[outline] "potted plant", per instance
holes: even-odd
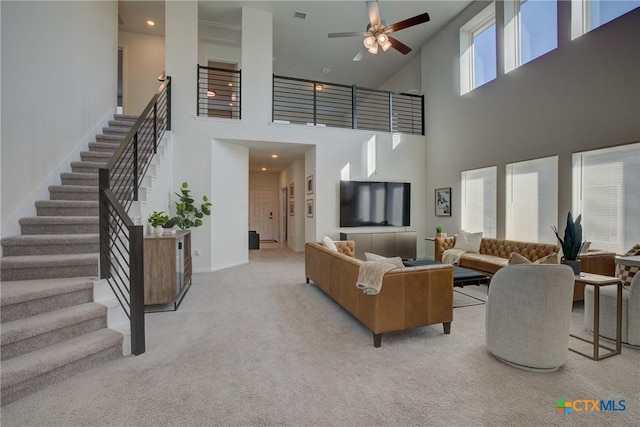
[[[176,210],[176,216],[172,219],[175,219],[177,225],[184,230],[194,227],[194,228],[203,225],[202,218],[211,214],[210,207],[213,205],[209,201],[206,195],[202,196],[202,202],[199,207],[195,204],[195,200],[192,195],[187,182],[183,182],[180,188],[180,192],[175,193],[179,200],[175,202]]]
[[[569,212],[567,216],[567,222],[564,234],[564,240],[559,235],[557,227],[551,226],[559,242],[563,252],[563,263],[570,266],[573,270],[575,275],[579,275],[581,270],[580,261],[578,258],[582,245],[583,245],[582,236],[581,215],[579,215],[574,222],[571,212]]]
[[[435,227],[436,231],[436,237],[446,237],[447,235],[447,234],[442,232],[443,228],[443,227],[439,225]]]
[[[148,220],[149,224],[153,227],[155,236],[161,236],[163,233],[163,227],[169,220],[169,216],[164,213],[164,211],[154,211],[149,215]]]

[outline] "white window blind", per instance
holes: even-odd
[[[497,167],[491,167],[467,171],[463,171],[461,175],[461,228],[466,231],[471,232],[478,232],[482,231],[484,237],[488,237],[495,238],[497,233],[497,200],[496,191]]]
[[[544,158],[508,164],[506,166],[506,239],[513,240],[556,244],[556,238],[551,227],[557,225],[558,199],[558,156]]]
[[[583,238],[592,242],[591,248],[610,250],[620,254],[625,252],[640,241],[640,142],[621,146],[573,154],[573,194],[572,198],[574,215],[582,214]]]

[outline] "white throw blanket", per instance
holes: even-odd
[[[383,279],[385,273],[397,267],[391,264],[382,262],[364,261],[359,268],[359,273],[356,287],[368,295],[377,295],[381,290]]]
[[[459,249],[448,249],[443,252],[442,257],[442,263],[457,265],[458,265],[461,257],[466,251]]]

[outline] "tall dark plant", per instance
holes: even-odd
[[[210,208],[212,205],[205,194],[202,198],[202,202],[199,207],[195,204],[195,200],[192,195],[187,182],[183,182],[180,188],[180,193],[176,192],[175,195],[179,198],[176,202],[176,217],[174,217],[178,226],[184,230],[201,226],[203,223],[202,218],[211,214]]]
[[[564,234],[564,240],[559,235],[557,227],[551,226],[562,248],[565,260],[577,260],[579,254],[583,243],[582,236],[581,215],[579,215],[574,222],[571,212],[569,212],[567,216],[567,222]]]

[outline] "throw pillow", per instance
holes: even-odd
[[[590,248],[591,242],[587,241],[584,241],[582,247],[581,247],[579,255],[582,255],[587,254]]]
[[[512,252],[508,261],[508,265],[524,264],[559,264],[557,253],[553,253],[539,259],[532,263],[530,260],[518,253]]]
[[[460,230],[456,238],[454,249],[458,249],[473,253],[477,253],[479,252],[482,239],[482,232],[474,233],[470,233],[463,230]]]
[[[629,287],[633,278],[638,272],[640,269],[637,267],[619,264],[617,264],[617,268],[616,275],[622,282],[623,286]],[[640,255],[640,244],[636,244],[636,245],[626,252],[623,256],[636,256]]]
[[[527,264],[531,264],[531,261],[529,260],[525,257],[516,252],[512,252],[509,259],[508,264],[508,265]]]
[[[333,252],[338,252],[337,246],[331,238],[327,236],[325,236],[322,240],[323,244],[330,250],[335,251]]]
[[[393,257],[387,258],[373,253],[365,252],[365,258],[367,261],[382,262],[386,263],[391,264],[398,268],[405,268],[403,263],[401,257]]]

